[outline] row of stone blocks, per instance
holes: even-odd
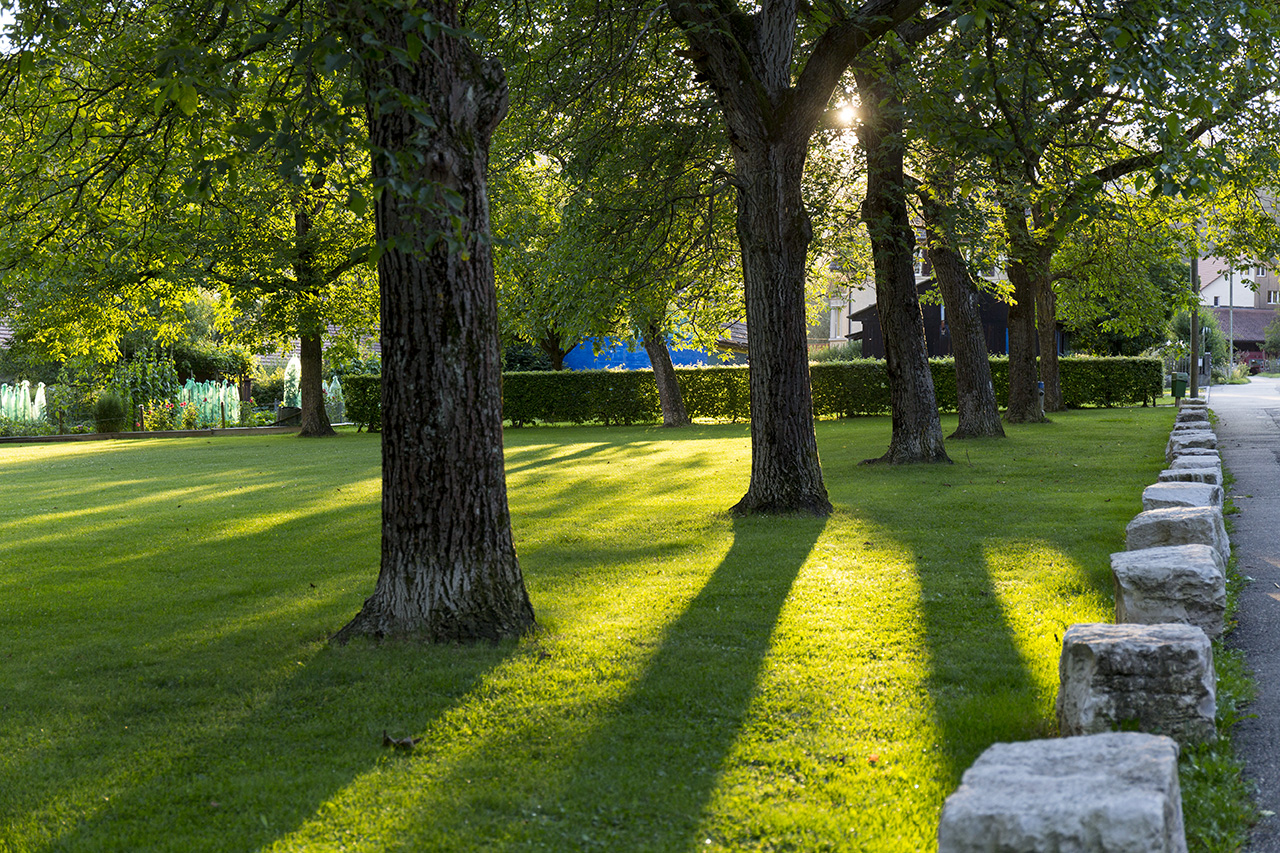
[[[939,828],[939,853],[990,851],[1130,853],[1186,850],[1177,773],[1178,744],[1215,738],[1216,684],[1210,640],[1222,634],[1225,608],[1225,570],[1230,551],[1223,518],[1222,470],[1203,400],[1187,400],[1180,406],[1166,452],[1168,467],[1143,494],[1143,510],[1126,528],[1126,551],[1112,555],[1117,624],[1076,624],[1063,635],[1057,715],[1061,738],[991,746],[964,774],[960,788],[946,800]],[[1132,726],[1140,731],[1112,731]]]

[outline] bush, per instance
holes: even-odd
[[[351,375],[341,380],[343,384],[347,417],[357,425],[357,430],[365,426],[371,432],[381,430],[381,374],[364,374],[362,375]]]
[[[272,371],[259,370],[251,379],[251,398],[264,405],[271,406],[284,399],[284,371],[282,367]]]
[[[832,345],[826,348],[810,351],[810,363],[820,363],[836,361],[850,361],[862,358],[862,340],[856,340]]]
[[[652,371],[599,371],[517,372],[503,374],[503,415],[514,426],[556,423],[630,424],[659,422],[662,418]],[[1160,360],[1152,358],[1070,357],[1059,360],[1064,402],[1069,408],[1141,404],[1160,395],[1163,375]],[[884,361],[859,358],[853,361],[818,363],[809,367],[815,417],[846,417],[889,413],[892,406]],[[750,420],[749,373],[745,366],[676,368],[689,417],[735,421]],[[380,376],[350,376],[346,381],[347,411],[351,421],[377,429],[380,424]],[[956,411],[957,403],[954,363],[951,359],[930,360],[939,410]],[[1008,405],[1008,359],[994,356],[990,361],[998,405]]]
[[[166,431],[175,429],[176,407],[172,401],[154,400],[144,407],[143,420],[143,426],[146,431]]]
[[[94,432],[104,433],[124,432],[128,419],[126,405],[123,396],[111,390],[105,390],[98,395],[93,408]]]

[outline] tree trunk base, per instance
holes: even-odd
[[[886,464],[891,465],[922,464],[954,464],[944,450],[940,449],[929,452],[890,447],[888,451],[881,457],[864,460],[861,464],[868,465]]]
[[[1003,419],[1008,423],[1026,424],[1039,423],[1051,423],[1052,421],[1047,417],[1041,414],[1016,415],[1013,413],[1006,413]]]
[[[993,423],[985,423],[980,426],[968,424],[962,425],[946,438],[949,440],[957,439],[992,438],[1007,438],[998,416]]]
[[[453,614],[433,614],[433,618],[413,618],[392,614],[370,607],[370,601],[366,601],[365,607],[330,639],[332,644],[345,645],[353,639],[362,638],[378,641],[389,639],[412,640],[433,644],[466,644],[484,641],[495,642],[524,635],[536,627],[532,606],[526,601],[520,613],[510,620],[496,621],[491,618],[464,617]]]
[[[754,515],[780,516],[785,515],[800,515],[816,517],[825,517],[830,515],[833,510],[833,506],[825,494],[820,496],[809,496],[786,499],[761,499],[749,493],[730,509],[730,514],[739,517]]]
[[[304,425],[302,429],[298,432],[298,437],[323,437],[336,436],[337,432],[330,425],[326,424],[322,426],[316,425]]]

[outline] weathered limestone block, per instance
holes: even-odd
[[[1212,431],[1212,424],[1207,420],[1187,420],[1176,422],[1172,429],[1173,433],[1193,431]]]
[[[1183,406],[1179,408],[1175,416],[1175,422],[1208,420],[1208,410],[1206,406],[1200,405],[1195,406]]]
[[[1134,732],[1115,732],[1089,736],[995,744],[988,748],[963,775],[960,786],[945,802],[939,824],[938,853],[1151,853],[1186,853],[1186,845],[1177,768],[1179,746],[1170,738]]]
[[[1220,462],[1220,457],[1215,457],[1200,455],[1195,455],[1179,454],[1173,461],[1168,464],[1171,469],[1184,468],[1221,467]]]
[[[1222,471],[1218,465],[1213,467],[1191,468],[1176,468],[1163,470],[1158,477],[1159,482],[1174,482],[1178,481],[1210,483],[1216,485],[1221,485],[1223,481]]]
[[[1187,458],[1200,458],[1207,463],[1217,465],[1221,464],[1220,454],[1218,450],[1214,449],[1197,447],[1182,447],[1177,450],[1174,459]]]
[[[1183,624],[1075,624],[1065,632],[1059,668],[1060,682],[1056,711],[1060,732],[1065,736],[1103,732],[1136,724],[1140,731],[1168,735],[1184,743],[1215,739],[1216,683],[1210,639],[1200,627]]]
[[[1210,546],[1217,550],[1224,564],[1230,560],[1230,547],[1221,508],[1215,507],[1167,507],[1142,512],[1133,518],[1126,527],[1126,550],[1132,551],[1148,548],[1177,545],[1202,544]]]
[[[1126,623],[1147,624],[1182,623],[1197,626],[1212,640],[1223,633],[1226,598],[1224,564],[1218,552],[1208,545],[1192,544],[1112,553],[1111,563],[1115,584],[1115,619],[1118,624]]]
[[[1180,408],[1201,407],[1207,407],[1207,400],[1202,397],[1192,397],[1188,396],[1183,398],[1180,402]]]
[[[1224,493],[1221,486],[1206,483],[1183,481],[1159,482],[1145,488],[1142,497],[1143,510],[1148,510],[1176,506],[1196,507],[1203,506],[1214,506],[1222,508],[1224,500]]]
[[[1172,461],[1181,449],[1193,447],[1217,450],[1217,441],[1216,436],[1212,431],[1204,430],[1177,432],[1171,433],[1166,449],[1166,461]]]

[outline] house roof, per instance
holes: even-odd
[[[1235,342],[1262,342],[1266,336],[1266,328],[1277,316],[1277,312],[1269,308],[1231,308],[1222,306],[1210,308],[1214,313],[1220,328],[1224,333],[1231,334]]]
[[[745,321],[737,321],[725,325],[722,329],[722,337],[716,341],[716,348],[744,353],[748,352],[748,335]]]

